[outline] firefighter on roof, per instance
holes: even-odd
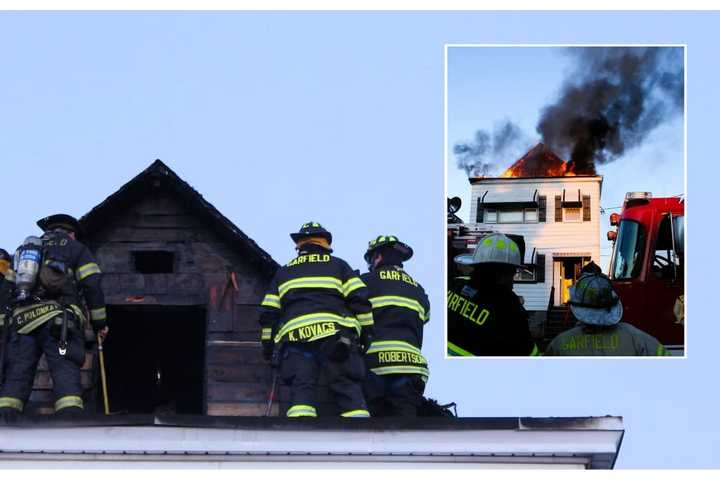
[[[15,281],[14,272],[11,267],[12,259],[6,250],[0,248],[0,327],[4,326],[4,307],[9,300],[13,290]]]
[[[362,383],[365,374],[361,346],[368,343],[373,324],[371,305],[367,297],[367,288],[358,275],[345,261],[331,255],[332,235],[318,223],[310,222],[303,225],[298,232],[290,234],[299,255],[277,271],[263,300],[260,320],[264,355],[268,359],[274,354],[280,357],[280,373],[283,380],[290,388],[290,407],[286,413],[288,417],[317,417],[316,397],[318,380],[322,371],[343,417],[369,417],[362,389]]]
[[[428,298],[422,286],[403,270],[403,263],[412,257],[413,250],[394,236],[380,236],[370,242],[364,257],[370,271],[361,277],[368,287],[375,325],[373,341],[366,353],[366,365],[369,370],[365,386],[365,394],[373,416],[392,416],[415,417],[422,402],[424,389],[428,376],[427,362],[421,353],[424,324],[430,319],[430,307]]]
[[[448,315],[448,354],[452,356],[535,356],[540,354],[530,334],[528,323],[528,314],[522,305],[519,298],[513,291],[514,274],[521,263],[520,252],[516,243],[504,234],[494,233],[481,239],[473,254],[458,255],[455,259],[456,263],[473,267],[469,283],[452,285],[448,293],[447,303]]]
[[[105,306],[103,293],[100,287],[101,272],[88,248],[80,242],[82,229],[78,221],[69,215],[59,214],[43,218],[36,223],[45,232],[42,238],[28,237],[15,254],[15,296],[12,300],[12,309],[8,320],[9,324],[4,383],[0,392],[0,413],[22,412],[31,392],[36,367],[43,352],[52,376],[55,400],[55,413],[75,413],[83,410],[80,368],[84,361],[84,326],[87,320],[83,305],[83,299],[89,312],[92,328],[103,336],[107,334]]]
[[[549,356],[666,356],[670,353],[652,336],[621,320],[623,313],[623,306],[609,279],[601,273],[584,273],[570,290],[570,307],[573,314],[579,321],[579,325],[558,335],[550,344],[544,354]]]

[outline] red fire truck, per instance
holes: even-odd
[[[652,198],[651,192],[628,192],[626,196],[621,214],[613,213],[610,217],[610,224],[618,228],[608,232],[608,240],[613,241],[613,251],[609,268],[609,275],[622,301],[624,309],[623,320],[634,325],[652,335],[675,353],[684,352],[684,305],[685,259],[684,242],[685,238],[684,199],[680,197]]]

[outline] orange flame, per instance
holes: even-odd
[[[573,170],[573,166],[562,160],[541,142],[528,152],[500,175],[501,178],[534,177],[550,177],[573,176],[577,175]]]

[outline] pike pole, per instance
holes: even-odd
[[[266,417],[270,416],[272,409],[273,402],[275,401],[277,394],[277,390],[279,374],[280,358],[282,348],[282,344],[279,348],[277,344],[273,350],[271,362],[271,366],[273,374],[272,383],[270,391],[268,395],[268,400],[265,413]]]
[[[105,415],[109,415],[110,413],[108,392],[107,389],[107,383],[105,366],[104,357],[103,345],[102,344],[103,340],[100,334],[98,332],[97,336],[98,350],[99,360],[101,379],[102,391],[103,395],[104,411]]]

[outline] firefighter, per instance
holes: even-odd
[[[13,413],[22,412],[32,389],[37,363],[44,352],[52,377],[55,397],[55,412],[63,414],[80,412],[84,409],[79,369],[84,361],[84,325],[87,319],[80,296],[84,297],[93,329],[103,337],[107,335],[105,303],[103,293],[100,287],[101,271],[87,247],[80,242],[82,229],[78,221],[70,215],[58,214],[40,219],[36,224],[45,232],[41,239],[29,236],[16,254],[16,293],[9,322],[5,375],[6,379],[0,391],[0,413]]]
[[[412,257],[414,250],[394,236],[380,236],[370,241],[364,257],[370,271],[360,277],[368,287],[370,299],[373,307],[374,337],[365,357],[368,374],[365,384],[365,394],[372,416],[391,416],[416,417],[423,400],[423,394],[428,377],[427,361],[421,353],[424,324],[430,319],[430,307],[428,298],[422,286],[403,269],[403,263]]]
[[[14,273],[11,267],[11,258],[7,251],[0,248],[0,387],[4,380],[4,358],[7,335],[7,330],[5,326],[6,310],[14,290]]]
[[[538,356],[539,351],[530,334],[528,322],[528,313],[523,307],[519,298],[513,291],[514,276],[521,263],[520,252],[516,243],[504,234],[494,233],[481,239],[473,254],[466,254],[455,257],[455,263],[472,267],[472,271],[469,282],[457,283],[450,288],[447,301],[448,317],[448,354],[452,356]]]
[[[344,260],[331,255],[332,234],[316,222],[308,222],[291,235],[299,255],[277,271],[262,302],[260,321],[262,329],[263,354],[267,360],[274,356],[279,358],[281,379],[290,387],[290,406],[286,413],[287,417],[317,417],[317,385],[320,374],[324,374],[342,417],[368,417],[369,413],[362,391],[362,383],[365,373],[361,345],[368,345],[373,324],[372,307],[368,299],[367,288],[358,275]]]
[[[600,273],[584,273],[570,290],[570,309],[579,322],[577,326],[558,335],[550,344],[544,354],[548,356],[665,356],[670,354],[657,339],[629,324],[621,321],[623,313],[623,306],[608,277]]]
[[[11,267],[12,260],[11,257],[6,250],[0,248],[0,326],[3,326],[4,317],[4,313],[3,309],[9,300],[13,291],[14,283],[14,273]]]

